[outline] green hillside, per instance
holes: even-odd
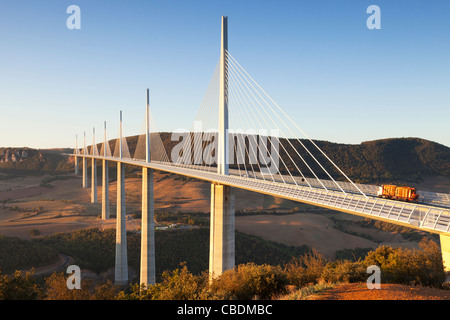
[[[353,181],[363,183],[372,183],[401,180],[406,181],[418,181],[427,176],[450,176],[450,148],[434,142],[418,138],[394,138],[364,142],[358,145],[341,144],[324,141],[314,141],[336,165],[340,167]],[[62,155],[63,152],[72,153],[72,150],[39,150],[24,148],[0,148],[0,171],[11,170],[31,172],[69,172],[73,170],[74,161],[67,157]],[[336,178],[342,177],[333,166],[317,149],[309,140],[302,140],[300,144],[297,140],[281,140],[282,145],[279,149],[283,161],[280,161],[280,172],[287,173],[287,167],[291,172],[296,171],[296,166],[308,177],[314,177],[298,155],[299,153],[320,178],[329,179],[312,157],[304,148],[302,144],[307,147],[315,158]],[[161,138],[169,156],[173,147],[177,142],[170,141],[171,133],[161,133]],[[133,156],[140,136],[127,137],[127,141],[131,155]],[[116,140],[109,141],[112,154],[116,144]],[[17,157],[17,153],[20,157],[24,150],[28,156],[24,158]],[[11,154],[16,154],[14,162],[12,160]],[[97,147],[101,151],[101,143]]]
[[[364,142],[359,145],[353,145],[339,144],[322,141],[317,141],[317,145],[353,180],[361,182],[376,182],[389,180],[393,181],[397,180],[416,181],[420,180],[426,176],[450,176],[450,148],[434,142],[417,138],[397,138],[393,139],[387,139]]]
[[[4,148],[0,147],[0,172],[9,173],[33,173],[37,174],[44,173],[59,173],[71,171],[73,170],[73,162],[62,154],[66,152],[72,152],[72,150],[64,149],[34,149],[23,147],[25,148],[10,148],[12,147]]]

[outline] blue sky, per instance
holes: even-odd
[[[395,137],[419,137],[450,146],[450,36],[450,1],[363,0],[331,1],[212,1],[174,1],[0,0],[0,146],[25,146],[39,148],[74,146],[76,133],[81,141],[83,130],[87,132],[88,142],[92,141],[92,126],[101,132],[105,120],[108,125],[108,139],[117,137],[119,112],[123,110],[125,135],[133,135],[141,132],[145,107],[145,90],[150,87],[152,112],[160,130],[190,128],[219,57],[220,41],[220,17],[227,14],[229,21],[229,51],[264,89],[299,125],[311,138],[343,143],[357,144],[363,141]],[[81,8],[81,30],[71,30],[66,27],[67,7],[74,4]],[[371,30],[366,27],[367,7],[374,4],[381,8],[381,30]]]

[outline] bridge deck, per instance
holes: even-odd
[[[214,170],[201,170],[171,163],[155,162],[147,162],[143,160],[85,155],[70,155],[72,156],[85,157],[124,163],[136,166],[145,167],[186,176],[211,182],[225,185],[305,203],[330,209],[388,222],[440,234],[450,234],[450,209],[429,204],[403,202],[378,198],[371,192],[364,191],[368,196],[356,193],[344,193],[340,191],[306,186],[273,181],[263,180],[257,177],[244,177],[237,175],[220,175]]]

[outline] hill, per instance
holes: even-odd
[[[68,158],[61,153],[69,151],[66,149],[35,149],[23,147],[24,148],[11,148],[13,147],[4,148],[0,147],[0,171],[7,174],[16,173],[26,173],[28,174],[33,173],[37,174],[48,173],[59,173],[71,171],[73,170],[73,160]],[[0,180],[2,177],[0,174]]]
[[[321,149],[348,175],[353,179],[363,182],[376,182],[394,180],[417,181],[422,179],[427,176],[450,176],[450,148],[434,142],[417,138],[396,138],[394,139],[387,139],[364,142],[359,145],[353,145],[335,144],[328,142],[317,142]]]
[[[420,138],[391,138],[364,142],[358,145],[342,144],[325,141],[314,141],[336,165],[342,169],[353,181],[360,183],[385,183],[401,181],[418,182],[429,176],[437,176],[450,177],[450,148],[446,146]],[[64,173],[73,170],[73,159],[62,156],[63,152],[72,153],[72,150],[62,149],[40,150],[25,148],[0,148],[0,172]],[[283,160],[280,164],[280,171],[286,173],[288,168],[291,172],[296,171],[294,163],[307,177],[310,172],[297,153],[299,153],[320,178],[329,179],[326,175],[315,162],[311,155],[306,152],[302,144],[306,146],[314,157],[339,181],[339,175],[336,170],[308,140],[292,140],[281,140],[280,153]],[[170,156],[172,148],[177,143],[170,140],[171,134],[164,131],[161,135],[161,139],[166,149],[166,153]],[[126,137],[131,156],[135,154],[140,136]],[[109,140],[110,147],[113,154],[117,140]],[[101,143],[97,148],[101,150]],[[286,166],[281,165],[284,161]],[[129,172],[133,170],[129,168]]]
[[[342,144],[325,141],[313,140],[325,153],[338,166],[353,180],[360,183],[376,183],[390,181],[419,181],[428,176],[441,176],[450,177],[450,148],[432,141],[418,138],[391,138],[364,142],[358,145]],[[291,172],[295,171],[294,162],[305,175],[309,170],[297,154],[299,152],[313,170],[322,178],[329,178],[324,174],[320,176],[320,168],[309,154],[303,148],[302,144],[306,146],[314,157],[330,172],[336,173],[335,169],[313,145],[309,140],[300,140],[301,143],[293,139],[289,141],[281,139],[280,154],[286,166],[279,168],[285,172],[287,167]],[[170,133],[161,133],[161,139],[169,156],[175,143],[170,138]],[[134,154],[140,136],[133,136],[126,138],[131,154]],[[114,150],[115,140],[110,142],[111,149]]]
[[[418,182],[429,176],[439,176],[450,177],[450,148],[432,141],[419,138],[392,138],[380,140],[367,141],[357,145],[335,143],[327,141],[312,140],[342,171],[354,181],[360,183],[378,183],[402,181]],[[333,166],[309,140],[300,139],[301,144],[295,139],[281,139],[280,156],[284,160],[280,162],[280,171],[287,174],[286,168],[293,172],[297,172],[296,166],[307,176],[310,171],[299,156],[298,152],[320,178],[330,179],[320,168],[309,153],[304,150],[303,144],[320,163],[337,179],[341,176]],[[171,134],[164,131],[160,136],[168,156],[177,142],[171,141]],[[131,155],[136,150],[140,136],[127,137],[127,142]],[[112,153],[116,144],[115,140],[111,140],[110,145]],[[97,148],[101,149],[100,143]],[[231,168],[238,167],[230,165]]]

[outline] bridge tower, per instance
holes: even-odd
[[[115,283],[118,285],[124,285],[128,284],[127,240],[126,235],[126,214],[125,191],[125,170],[124,163],[117,161],[117,191],[116,224],[116,245],[115,268]],[[122,111],[120,111],[119,143],[120,160],[122,158]]]
[[[228,186],[213,183],[211,186],[211,211],[210,234],[210,247],[209,268],[210,276],[213,277],[220,275],[226,270],[231,269],[235,266],[235,225],[234,190]],[[228,61],[227,57],[228,45],[228,25],[226,16],[222,16],[221,27],[220,75],[219,108],[219,124],[217,165],[218,173],[222,175],[229,175],[229,159],[228,114]]]
[[[140,284],[149,285],[155,284],[156,279],[155,272],[155,258],[154,219],[153,182],[153,169],[144,167],[142,169],[142,194],[141,247]],[[146,138],[145,142],[146,146],[146,162],[150,163],[150,125],[149,94],[149,89],[147,89],[146,120]]]

